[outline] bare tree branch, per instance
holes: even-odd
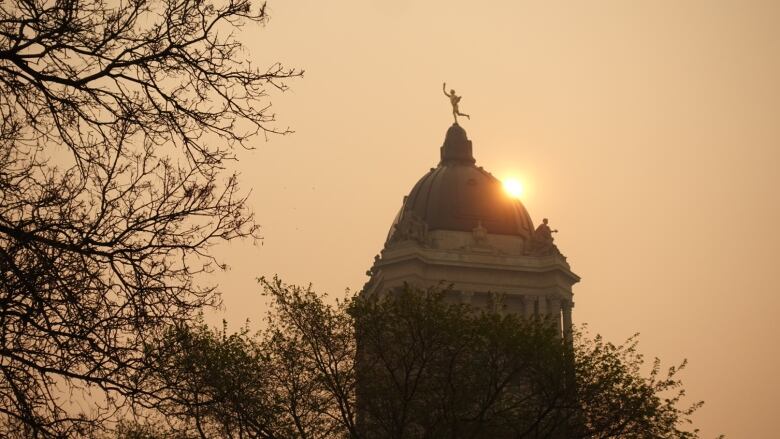
[[[224,162],[235,158],[233,147],[250,147],[247,140],[259,133],[287,133],[275,127],[267,92],[286,90],[285,80],[302,75],[277,63],[260,70],[247,61],[244,46],[234,36],[246,24],[264,24],[267,20],[265,4],[253,8],[248,0],[5,0],[0,5],[0,420],[5,424],[18,422],[30,437],[58,437],[93,426],[129,401],[150,407],[158,403],[157,393],[145,387],[147,348],[168,327],[190,320],[196,310],[219,302],[214,288],[196,285],[197,275],[221,267],[209,251],[216,242],[241,238],[259,239],[258,228],[236,175],[224,172]],[[92,413],[74,413],[66,395],[95,389],[107,395]]]

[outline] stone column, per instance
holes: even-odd
[[[569,343],[573,343],[572,334],[573,327],[572,318],[572,314],[573,302],[569,300],[564,300],[562,305],[563,325],[563,333],[565,340]]]
[[[529,319],[533,318],[535,312],[535,308],[536,296],[528,295],[524,295],[523,298],[524,318]]]
[[[492,313],[502,313],[502,297],[498,294],[494,292],[490,291],[486,293],[487,303],[488,310]]]
[[[562,331],[562,300],[558,297],[549,297],[549,304],[548,317],[551,323],[554,327],[558,335],[561,337],[563,336]]]
[[[538,313],[540,320],[546,320],[548,316],[549,310],[548,295],[542,295],[538,297]]]

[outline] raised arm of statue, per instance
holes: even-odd
[[[443,83],[442,88],[444,94],[449,97],[450,95],[447,93],[446,88],[446,83],[447,82]]]

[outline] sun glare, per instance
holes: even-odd
[[[503,181],[504,190],[506,191],[508,195],[514,198],[520,198],[523,193],[523,187],[520,181],[516,179],[512,178],[508,178]]]

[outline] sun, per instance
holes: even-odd
[[[523,187],[520,181],[516,179],[512,178],[508,178],[503,181],[503,185],[504,189],[510,197],[519,199],[523,193]]]

